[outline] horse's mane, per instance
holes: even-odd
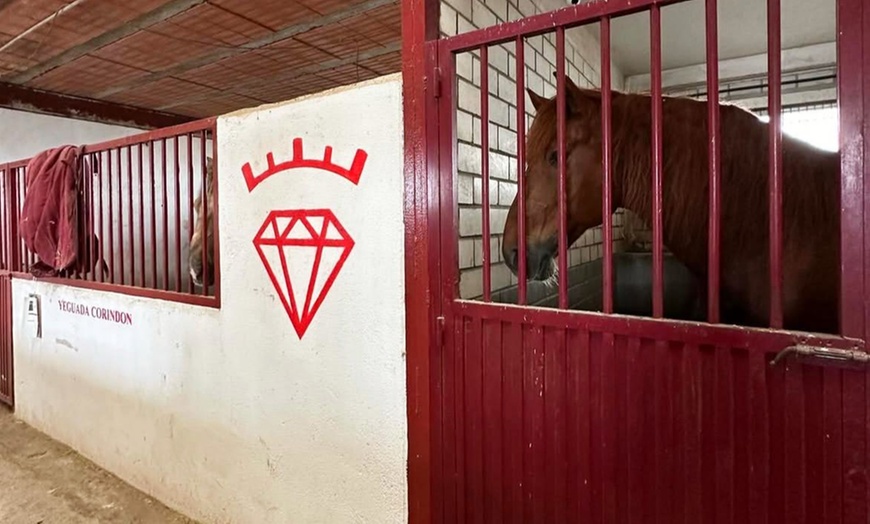
[[[769,171],[768,167],[769,125],[748,111],[735,105],[720,104],[721,258],[724,290],[740,294],[744,304],[753,304],[755,317],[765,315],[769,285]],[[782,152],[782,197],[783,269],[785,278],[792,278],[783,291],[793,294],[783,300],[805,304],[815,296],[824,307],[832,307],[828,287],[836,287],[839,240],[839,153],[825,151],[784,134]],[[702,282],[707,270],[707,240],[709,201],[707,101],[667,97],[663,98],[663,231],[665,244]],[[613,192],[615,205],[629,209],[650,225],[652,214],[651,96],[645,94],[612,93]],[[567,138],[601,149],[600,92],[576,88],[568,97]],[[527,140],[527,157],[531,163],[544,158],[555,145],[556,123],[555,97],[540,107]],[[814,277],[819,283],[803,282]]]
[[[723,244],[730,240],[733,248],[739,248],[745,235],[757,235],[765,244],[768,238],[769,182],[769,125],[750,112],[736,105],[720,104],[721,198]],[[707,103],[684,98],[666,98],[663,102],[663,216],[669,240],[696,239],[699,232],[705,235],[708,221],[708,158]],[[804,241],[815,231],[836,232],[838,224],[838,178],[839,154],[827,152],[784,134],[782,171],[783,241]],[[614,193],[621,196],[623,205],[646,219],[651,218],[651,136],[650,97],[645,95],[623,95],[615,98],[613,127]],[[689,256],[706,258],[706,243],[692,242],[696,246],[705,247]]]

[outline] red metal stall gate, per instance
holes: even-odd
[[[438,239],[441,293],[432,370],[432,522],[607,522],[745,522],[868,523],[868,450],[870,387],[861,360],[865,357],[864,262],[864,143],[865,87],[862,57],[870,16],[860,0],[839,0],[840,109],[843,151],[842,200],[842,337],[718,325],[718,246],[710,249],[710,324],[686,323],[493,304],[486,280],[482,302],[458,298],[455,121],[455,53],[474,50],[480,51],[482,130],[487,130],[487,47],[516,41],[516,71],[523,71],[523,38],[555,31],[558,61],[564,63],[564,29],[588,22],[601,22],[602,63],[609,63],[610,17],[648,9],[652,40],[654,159],[661,156],[661,99],[660,8],[677,0],[592,0],[581,5],[429,43],[428,61],[436,86],[439,158],[429,160],[441,176],[434,236]],[[781,175],[778,84],[771,81],[771,214],[771,326],[780,326],[781,217]],[[651,176],[655,185],[654,253],[655,316],[661,317],[661,163]],[[769,0],[770,78],[779,75],[779,1]],[[710,104],[711,138],[710,187],[718,189],[717,104]],[[560,141],[560,258],[565,260],[565,144]],[[716,1],[707,0],[708,61],[716,63]],[[605,216],[605,313],[612,308],[608,220]],[[710,242],[718,242],[718,191],[710,191]],[[610,200],[609,141],[604,139],[604,202]],[[801,354],[820,347],[850,350],[834,354],[844,361]],[[488,188],[488,138],[483,134],[483,189]],[[564,65],[559,66],[559,107],[564,109]],[[484,242],[488,237],[488,195],[483,196]],[[715,66],[709,73],[709,93],[719,93]],[[517,101],[521,115],[525,88],[518,74]],[[602,67],[602,86],[610,86],[608,67]],[[522,195],[522,150],[520,146],[518,175]],[[485,280],[491,255],[484,245]],[[605,136],[610,123],[607,109],[602,116]],[[525,268],[520,268],[520,298],[522,302]],[[564,137],[564,119],[560,110],[559,135]],[[603,90],[604,108],[609,105],[609,89]],[[787,358],[772,365],[776,354]],[[566,288],[560,283],[561,305]]]
[[[13,336],[12,323],[12,277],[14,262],[17,258],[17,244],[9,241],[9,236],[17,231],[16,227],[10,228],[6,226],[13,224],[11,210],[17,207],[14,194],[10,189],[17,171],[23,168],[24,162],[14,162],[8,164],[0,165],[0,227],[0,274],[0,403],[5,404],[10,407],[14,406]]]

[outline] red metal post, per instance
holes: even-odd
[[[174,154],[175,206],[175,222],[176,252],[176,280],[175,291],[182,291],[182,273],[181,250],[181,207],[180,184],[180,179],[181,173],[179,165],[179,135],[174,136]]]
[[[128,228],[130,247],[130,268],[131,272],[130,284],[136,286],[135,239],[134,214],[133,183],[133,172],[132,145],[127,147],[128,200]],[[123,248],[123,240],[122,242],[122,250]]]
[[[838,95],[840,119],[841,183],[840,191],[841,209],[841,231],[840,332],[846,336],[866,338],[870,319],[870,308],[865,307],[865,288],[868,277],[865,261],[870,255],[866,250],[870,247],[870,242],[860,240],[868,238],[867,219],[870,213],[867,208],[870,203],[870,184],[866,184],[865,175],[869,153],[870,121],[867,117],[870,112],[870,68],[865,57],[870,56],[865,50],[870,46],[870,33],[865,28],[870,27],[870,9],[864,0],[839,0],[838,5]]]
[[[769,207],[770,271],[770,327],[779,328],[783,326],[782,309],[782,142],[781,117],[781,15],[780,0],[768,0],[768,70],[769,100],[768,104],[769,124],[769,165],[770,169],[769,188],[770,194]]]
[[[194,211],[195,203],[193,166],[194,162],[192,145],[193,137],[193,133],[187,133],[187,155],[188,161],[187,165],[188,169],[188,232],[188,243],[193,234],[194,226]],[[192,278],[186,277],[188,280],[188,289],[189,293],[195,293],[195,288]]]
[[[708,255],[708,323],[719,323],[720,295],[720,225],[721,221],[720,200],[719,96],[718,21],[717,0],[706,0],[706,30],[708,121],[709,198]]]
[[[207,192],[207,158],[206,154],[207,142],[207,134],[204,129],[201,134],[202,138],[201,157],[201,188],[202,199],[201,206],[202,218],[201,222],[202,246],[202,266],[203,295],[208,295],[208,291],[209,287],[208,282],[209,274],[208,265],[209,255],[207,229],[208,225],[207,216],[208,197]]]
[[[149,149],[150,161],[149,166],[150,176],[148,182],[150,187],[151,199],[151,248],[150,250],[152,262],[152,288],[159,289],[157,266],[158,253],[157,248],[157,231],[156,208],[156,188],[155,159],[154,150],[157,142],[154,139],[149,142]]]
[[[19,182],[18,168],[12,168],[10,175],[11,187],[10,218],[11,226],[10,235],[11,237],[10,246],[12,250],[11,257],[11,265],[13,271],[22,271],[25,264],[26,254],[22,255],[22,244],[19,237],[19,228],[18,220],[20,216],[20,211],[19,202],[24,201]]]
[[[660,319],[663,315],[663,225],[662,182],[663,161],[662,154],[662,81],[661,44],[661,11],[659,5],[653,5],[650,10],[651,59],[652,123],[652,181],[653,191],[652,214],[653,238],[653,316]]]
[[[87,182],[89,200],[88,209],[90,224],[89,236],[91,240],[89,244],[89,254],[92,259],[91,261],[90,276],[89,280],[96,281],[97,279],[98,266],[102,269],[102,256],[97,248],[102,246],[104,239],[99,223],[96,219],[96,191],[94,183],[94,176],[95,172],[99,177],[99,167],[94,153],[88,153],[88,157],[90,162],[90,168],[88,174],[88,184]]]
[[[162,189],[162,208],[163,214],[162,218],[163,232],[162,252],[163,256],[162,277],[163,287],[164,291],[169,289],[169,229],[168,224],[169,220],[168,213],[168,196],[167,157],[167,138],[161,139],[161,145]]]
[[[440,0],[405,0],[401,3],[402,19],[402,50],[404,154],[405,305],[408,442],[408,524],[428,524],[437,520],[433,516],[442,487],[437,455],[432,450],[439,430],[433,421],[437,416],[433,406],[437,394],[434,390],[435,377],[440,373],[439,361],[443,347],[435,345],[441,306],[441,295],[433,295],[433,289],[443,289],[433,285],[439,277],[437,236],[432,226],[439,223],[437,193],[439,181],[438,126],[434,86],[439,80],[434,65],[427,61],[438,55],[427,42],[438,38]]]
[[[483,45],[480,49],[480,72],[481,140],[482,207],[482,236],[483,264],[483,299],[486,303],[491,301],[491,243],[490,220],[490,189],[489,154],[490,150],[489,137],[489,73],[488,46]]]
[[[525,43],[522,36],[518,36],[515,41],[516,61],[516,91],[517,113],[517,167],[516,171],[518,187],[518,261],[518,304],[523,305],[527,303],[526,217],[525,187],[525,145],[526,139],[525,80],[526,71],[525,64]]]
[[[613,260],[612,187],[612,117],[611,54],[610,17],[603,17],[600,23],[601,57],[601,88],[602,134],[602,206],[603,228],[603,313],[613,313]]]
[[[139,226],[140,258],[141,284],[142,288],[146,286],[145,251],[145,211],[144,188],[143,161],[143,155],[142,150],[145,144],[141,142],[138,146],[138,164],[139,186]]]
[[[567,232],[567,205],[566,142],[566,97],[567,99],[565,76],[565,36],[563,27],[558,27],[556,31],[557,113],[558,184],[558,265],[559,295],[558,304],[560,309],[568,309],[568,297],[567,278],[568,268],[567,253],[568,249]]]
[[[116,271],[115,265],[114,216],[114,190],[113,188],[112,149],[106,150],[107,168],[107,185],[108,207],[108,238],[109,260],[109,274],[110,282],[114,284]]]
[[[0,214],[0,246],[2,246],[2,265],[0,268],[7,271],[11,270],[9,257],[8,238],[9,224],[8,215],[9,211],[8,202],[8,177],[9,169],[5,167],[0,170],[0,187],[2,187],[2,194],[0,194],[0,206],[2,206]]]
[[[100,233],[99,251],[100,265],[100,282],[105,282],[106,275],[105,274],[106,267],[103,262],[105,259],[105,249],[107,237],[103,235],[104,230],[103,195],[103,182],[102,175],[104,170],[103,159],[103,152],[96,153],[99,167],[97,172],[98,176],[98,213],[97,222]]]
[[[212,211],[213,215],[212,222],[213,246],[214,251],[212,256],[214,269],[214,295],[215,303],[219,308],[221,299],[221,282],[220,259],[220,237],[218,201],[219,196],[218,167],[217,126],[213,123],[209,129],[211,130],[212,142],[211,150],[212,154],[213,176],[213,198]]]
[[[118,240],[119,262],[119,285],[125,285],[125,266],[124,243],[124,203],[122,155],[121,154],[122,148],[115,149],[117,161],[118,181],[118,187],[117,187],[119,207],[118,214]]]

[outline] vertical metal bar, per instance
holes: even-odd
[[[16,221],[20,219],[24,201],[26,194],[26,167],[20,167],[16,169],[16,183],[17,187],[16,196]],[[17,235],[17,241],[19,245],[19,250],[23,271],[30,271],[30,253],[27,249],[26,245],[19,235]]]
[[[769,222],[770,290],[770,327],[779,328],[783,326],[782,303],[782,133],[780,120],[781,112],[781,19],[780,0],[768,0],[768,70],[769,100],[768,104],[769,122]]]
[[[108,236],[109,262],[109,278],[111,283],[115,284],[115,265],[114,218],[114,200],[112,158],[112,149],[106,150],[107,166],[107,173],[108,219]]]
[[[560,309],[567,309],[568,303],[567,274],[568,270],[567,251],[567,210],[566,201],[567,191],[566,168],[566,105],[567,99],[565,76],[565,32],[564,27],[558,27],[556,31],[557,116],[558,170],[558,267],[559,293],[558,304]]]
[[[525,149],[526,135],[525,86],[525,53],[523,36],[518,36],[516,40],[516,69],[517,133],[517,156],[518,212],[518,305],[525,305],[527,301],[526,218],[525,185],[525,173],[526,153]]]
[[[130,269],[131,273],[130,284],[135,286],[136,280],[135,245],[134,210],[133,185],[133,174],[132,145],[127,147],[127,163],[128,185],[128,235],[130,246]]]
[[[176,252],[176,283],[175,290],[180,292],[182,288],[181,241],[181,207],[180,184],[179,149],[179,135],[174,135],[174,153],[175,167],[174,171],[175,187],[175,222]]]
[[[868,277],[865,260],[870,257],[867,218],[870,214],[868,192],[870,185],[865,168],[870,160],[870,118],[866,118],[870,110],[870,64],[867,60],[870,43],[866,29],[870,23],[870,9],[864,0],[839,0],[837,25],[838,43],[838,69],[837,89],[839,108],[839,144],[841,153],[839,194],[840,202],[840,284],[839,290],[840,334],[851,337],[865,338],[870,321],[870,308],[865,307]],[[833,480],[837,475],[827,475]]]
[[[482,236],[483,264],[483,299],[486,303],[491,301],[491,243],[490,220],[490,187],[489,154],[490,150],[489,137],[489,78],[488,45],[483,45],[480,49],[480,90],[481,122],[481,163],[482,185]]]
[[[118,188],[117,188],[119,208],[118,217],[118,240],[120,285],[125,285],[125,278],[124,229],[124,221],[123,202],[124,198],[123,187],[123,174],[121,153],[122,147],[115,148],[117,158],[118,176]]]
[[[98,207],[98,218],[99,230],[102,237],[99,243],[100,273],[100,282],[105,282],[105,276],[106,265],[101,261],[105,260],[105,254],[104,252],[107,238],[103,235],[104,229],[103,196],[103,182],[102,175],[104,170],[103,167],[103,152],[98,152],[97,156],[99,160],[98,181],[99,198]]]
[[[7,199],[9,226],[9,247],[10,251],[9,256],[9,267],[10,271],[15,272],[19,271],[18,263],[17,232],[17,215],[15,211],[16,207],[16,172],[15,168],[10,168],[7,174],[7,188],[8,190]]]
[[[157,231],[156,208],[156,183],[157,179],[155,171],[155,157],[154,150],[156,146],[156,141],[150,141],[150,151],[149,149],[150,161],[149,165],[150,177],[147,184],[150,186],[151,200],[151,249],[150,249],[152,265],[152,280],[151,287],[154,289],[159,289],[157,266],[157,260],[158,256],[157,247]]]
[[[5,168],[0,171],[0,197],[0,205],[2,205],[2,212],[0,212],[0,249],[2,249],[2,265],[2,269],[6,270],[10,270],[9,259],[8,255],[9,253],[7,241],[8,233],[8,213],[7,196],[8,192],[7,183],[8,168]]]
[[[708,121],[709,201],[708,228],[708,311],[707,318],[709,323],[718,323],[720,315],[720,227],[721,221],[720,198],[720,171],[719,100],[718,15],[717,0],[706,0],[706,30]]]
[[[98,265],[102,269],[102,258],[97,248],[103,244],[102,232],[97,227],[98,222],[95,220],[96,214],[96,190],[94,186],[94,174],[99,172],[94,153],[89,154],[90,167],[88,175],[88,191],[89,203],[87,207],[89,219],[89,230],[88,234],[90,239],[89,250],[89,256],[91,260],[90,280],[95,281],[97,280]]]
[[[138,161],[139,195],[139,235],[141,283],[141,287],[146,287],[145,250],[145,209],[144,190],[143,159],[143,154],[142,150],[144,146],[144,141],[138,145]]]
[[[18,200],[18,218],[20,219],[27,193],[27,177],[28,171],[26,166],[22,166],[19,171],[20,176],[19,177],[21,188]],[[35,262],[35,253],[27,249],[26,245],[22,239],[22,247],[21,249],[24,254],[25,270],[29,272],[32,266]]]
[[[203,295],[207,296],[209,287],[208,282],[209,275],[208,266],[209,255],[208,230],[208,209],[207,172],[207,157],[206,153],[207,141],[207,134],[204,129],[201,133],[202,138],[201,155],[201,189],[202,197],[200,209],[201,213],[202,257],[202,267]]]
[[[161,151],[162,181],[162,207],[163,215],[162,219],[163,229],[163,236],[162,240],[163,248],[163,273],[162,278],[164,291],[169,289],[169,236],[168,223],[169,219],[168,214],[168,194],[167,190],[168,186],[167,175],[167,141],[165,137],[161,141],[162,150]]]
[[[611,32],[610,17],[602,17],[600,24],[601,58],[601,83],[602,139],[602,175],[603,179],[602,190],[603,245],[603,313],[613,313],[613,246],[612,201],[612,104],[611,81]]]
[[[214,270],[214,298],[220,305],[221,293],[220,251],[219,218],[218,200],[219,190],[218,175],[217,166],[218,162],[217,131],[217,126],[213,124],[210,129],[212,140],[212,163],[213,169],[212,178],[213,182],[212,193],[212,223],[211,227],[213,238],[212,245],[214,251],[212,255]]]
[[[194,163],[192,143],[193,139],[193,133],[187,133],[187,154],[188,162],[187,161],[188,172],[188,247],[190,238],[192,238],[194,227],[194,209],[195,205],[193,165]],[[195,292],[193,279],[188,276],[188,292],[192,294]]]
[[[663,161],[662,156],[662,86],[661,39],[661,11],[659,5],[652,5],[650,12],[652,107],[652,185],[653,194],[652,211],[653,233],[653,317],[658,318],[663,317],[663,231],[662,176]]]
[[[76,169],[78,176],[79,180],[83,180],[84,176],[84,158],[82,155],[78,155],[76,161]],[[74,266],[74,278],[78,279],[82,279],[83,275],[82,270],[84,269],[86,272],[86,268],[82,268],[81,263],[76,263]],[[84,191],[84,187],[79,186],[75,189],[78,190]],[[79,222],[79,231],[82,231],[81,224]],[[78,258],[82,258],[80,253]],[[79,236],[79,242],[82,240]]]

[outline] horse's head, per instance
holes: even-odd
[[[558,177],[557,98],[547,99],[528,89],[536,115],[529,130],[526,145],[526,170],[518,176],[525,176],[524,194],[518,194],[511,205],[505,225],[502,250],[507,265],[515,275],[518,267],[518,198],[525,198],[526,220],[527,275],[530,280],[548,280],[554,276],[558,242]],[[602,194],[600,92],[580,88],[566,77],[566,184],[567,238],[569,246],[587,230],[602,223],[601,195]]]
[[[207,158],[206,173],[206,198],[203,199],[202,190],[194,203],[196,218],[190,243],[189,256],[189,266],[190,274],[194,283],[199,286],[203,285],[204,268],[203,261],[203,247],[205,243],[207,268],[207,276],[205,285],[211,286],[214,282],[214,255],[213,222],[214,196],[213,185],[213,166],[211,158]],[[202,221],[205,216],[206,222],[205,226],[206,232],[205,242],[203,236],[203,226]]]

